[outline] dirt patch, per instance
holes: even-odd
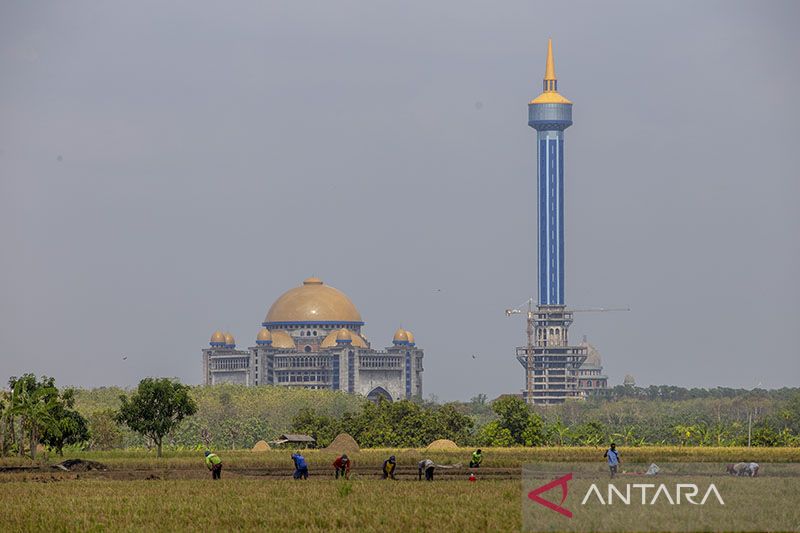
[[[457,444],[451,440],[447,439],[439,439],[432,442],[428,445],[426,449],[427,451],[450,450],[456,450],[459,448]]]
[[[325,450],[345,454],[355,453],[359,451],[360,447],[353,437],[346,433],[340,433],[330,444]]]
[[[260,452],[267,451],[271,449],[270,445],[265,441],[264,440],[260,440],[253,446],[252,451],[255,452]]]
[[[99,462],[77,459],[69,459],[54,465],[52,467],[62,470],[67,471],[86,472],[84,471],[98,470],[103,471],[107,470],[107,466]]]

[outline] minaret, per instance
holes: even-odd
[[[588,351],[585,346],[569,346],[567,333],[572,321],[572,311],[565,308],[564,266],[564,130],[572,125],[572,103],[558,92],[551,40],[549,40],[545,74],[543,82],[543,92],[529,103],[529,125],[537,130],[538,264],[538,304],[536,310],[528,309],[528,346],[517,348],[517,358],[526,370],[525,398],[527,402],[541,404],[562,403],[568,398],[580,398],[582,393],[579,389],[578,370],[587,357]]]
[[[538,221],[538,302],[540,306],[556,305],[564,306],[564,130],[572,125],[572,103],[558,93],[552,46],[552,39],[549,39],[545,76],[543,82],[543,92],[529,103],[529,115],[528,124],[537,130],[538,167],[537,171]]]

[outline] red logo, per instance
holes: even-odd
[[[573,516],[572,512],[567,509],[542,498],[539,495],[552,489],[557,486],[561,486],[562,492],[562,496],[560,504],[563,504],[568,494],[568,487],[567,483],[572,479],[572,472],[566,475],[535,489],[528,494],[528,497],[532,500],[544,506],[569,518]]]

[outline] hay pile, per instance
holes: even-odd
[[[427,446],[426,451],[452,450],[458,450],[458,445],[451,440],[447,439],[439,439],[432,442]]]
[[[353,438],[353,437],[346,433],[340,433],[330,444],[325,450],[344,454],[357,453],[360,449],[358,444]]]
[[[252,451],[255,452],[260,452],[267,451],[271,449],[270,445],[265,441],[264,440],[260,440],[253,446]]]

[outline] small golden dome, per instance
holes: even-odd
[[[412,332],[408,330],[405,330],[409,344],[415,344],[415,340],[414,336]]]
[[[334,331],[327,335],[320,345],[321,349],[337,347],[337,340],[344,340],[348,335],[351,341],[351,345],[361,348],[368,348],[368,345],[362,337],[353,331],[344,328],[339,330]]]
[[[347,329],[343,328],[337,332],[336,339],[338,341],[352,341],[352,337],[350,333]]]
[[[227,331],[224,335],[225,341],[225,345],[228,346],[235,347],[235,340],[232,334],[228,332]]]
[[[258,332],[256,340],[257,344],[270,344],[272,341],[272,336],[269,330],[265,328],[263,328]]]
[[[286,331],[279,330],[271,331],[272,343],[272,348],[278,348],[291,349],[295,348],[295,343],[293,339]]]
[[[393,337],[393,342],[398,343],[408,343],[409,341],[408,335],[406,331],[402,328],[398,328],[395,333]]]
[[[324,284],[320,279],[312,277],[304,280],[303,285],[289,290],[279,297],[270,308],[264,321],[265,325],[275,324],[298,323],[302,324],[313,323],[328,323],[363,324],[360,314],[350,299],[339,290]]]
[[[225,335],[222,331],[218,330],[212,334],[210,341],[211,346],[220,346],[225,344]]]

